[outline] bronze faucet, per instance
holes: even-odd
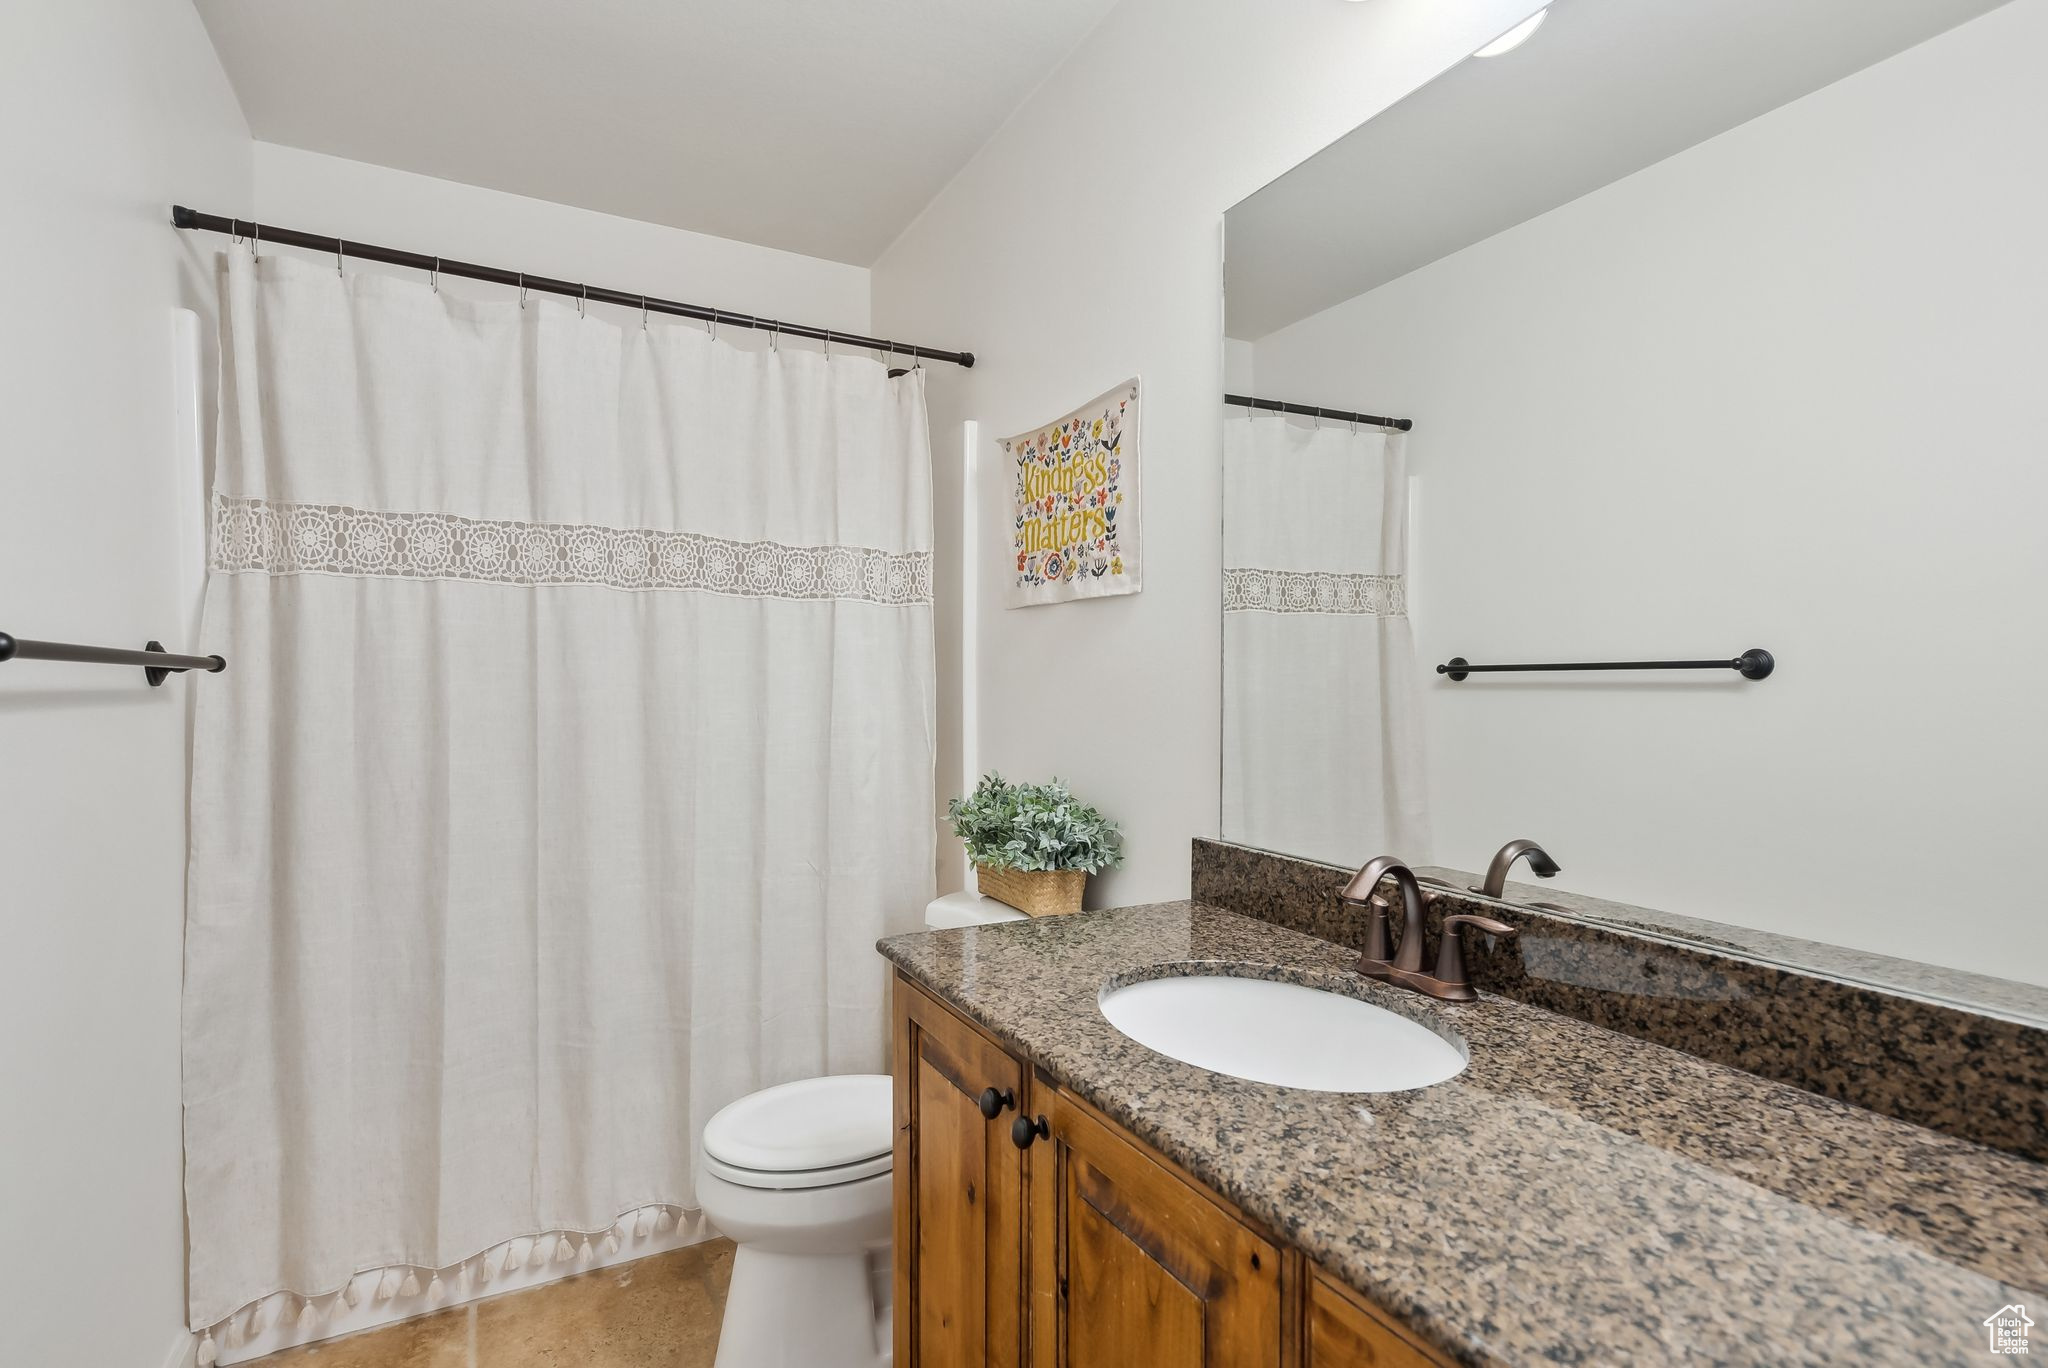
[[[1422,973],[1425,910],[1429,900],[1411,869],[1393,856],[1379,856],[1362,866],[1337,895],[1343,903],[1368,906],[1373,910],[1365,945],[1354,968],[1360,975],[1403,986],[1442,1000],[1469,1001],[1477,997],[1466,976],[1458,928],[1468,923],[1497,936],[1517,935],[1516,927],[1475,914],[1455,914],[1444,919],[1435,974]],[[1389,902],[1376,891],[1384,878],[1393,878],[1403,902],[1404,928],[1397,953],[1389,955]]]
[[[1340,900],[1354,904],[1365,903],[1375,908],[1368,935],[1367,956],[1375,961],[1388,961],[1387,936],[1387,901],[1376,893],[1378,886],[1384,877],[1394,877],[1404,903],[1404,928],[1398,954],[1390,961],[1393,967],[1406,971],[1421,971],[1423,928],[1426,904],[1423,892],[1413,872],[1395,856],[1384,855],[1375,858],[1359,869],[1339,894]]]
[[[1482,886],[1470,890],[1489,898],[1500,899],[1503,895],[1507,875],[1515,862],[1526,855],[1531,872],[1542,878],[1552,878],[1560,872],[1560,868],[1542,847],[1532,840],[1516,839],[1503,846],[1492,859]]]

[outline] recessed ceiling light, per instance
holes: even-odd
[[[1547,8],[1540,10],[1491,42],[1477,49],[1473,55],[1479,57],[1490,57],[1504,54],[1517,48],[1533,35],[1543,22],[1548,12]]]

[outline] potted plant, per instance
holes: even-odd
[[[1088,875],[1122,863],[1122,837],[1116,826],[1094,808],[1079,802],[1059,780],[1044,785],[1010,784],[994,772],[984,775],[971,795],[951,800],[947,815],[976,867],[979,891],[1035,917],[1079,911]]]

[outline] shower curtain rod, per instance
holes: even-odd
[[[605,303],[710,322],[713,326],[726,325],[846,345],[900,356],[949,362],[971,369],[976,359],[971,352],[944,350],[820,328],[537,275],[528,274],[207,213],[174,204],[171,215],[176,228],[248,237],[257,245],[272,243],[335,254],[338,260],[352,258],[411,268],[430,273],[477,280],[577,299]]]
[[[1413,429],[1412,420],[1351,412],[1232,394],[1224,394],[1225,404],[1263,410],[1373,426],[1405,432]]]

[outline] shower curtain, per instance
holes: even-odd
[[[920,371],[893,380],[869,357],[742,349],[683,324],[612,323],[556,302],[457,303],[426,284],[229,251],[223,285],[221,410],[205,635],[231,664],[198,700],[193,767],[184,1051],[191,1324],[206,1327],[276,1290],[307,1317],[381,1269],[378,1291],[489,1275],[499,1260],[583,1257],[623,1215],[691,1210],[696,1137],[713,1110],[748,1091],[802,1076],[885,1068],[886,982],[874,939],[914,927],[934,888],[930,463]]]
[[[1226,840],[1352,866],[1385,852],[1418,862],[1429,857],[1415,654],[1406,605],[1407,514],[1403,434],[1227,409],[1224,421],[1224,703],[1221,832]]]

